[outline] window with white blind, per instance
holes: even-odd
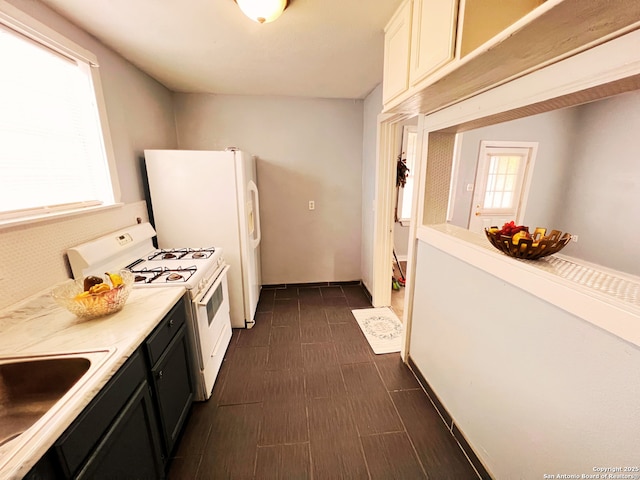
[[[41,36],[33,29],[23,30],[21,21],[15,27],[6,16],[0,16],[0,57],[3,65],[0,77],[0,223],[6,223],[115,203],[115,188],[105,147],[103,127],[94,85],[97,64],[90,54],[65,39],[64,44],[51,39],[51,32]],[[74,46],[82,53],[75,56]]]

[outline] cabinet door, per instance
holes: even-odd
[[[143,381],[114,422],[106,435],[92,454],[82,470],[76,478],[97,480],[104,479],[147,479],[152,480],[165,478],[164,468],[154,412],[149,392],[148,382]]]
[[[384,60],[383,87],[383,103],[387,103],[391,100],[407,90],[409,83],[409,61],[411,34],[411,1],[405,1],[397,11],[385,29]]]
[[[52,451],[50,450],[37,462],[22,480],[57,480],[62,479],[64,474],[59,471],[59,467],[57,459]]]
[[[455,50],[456,25],[458,9],[458,0],[413,0],[410,82],[413,85],[453,59]]]
[[[125,364],[55,443],[54,449],[65,478],[72,478],[90,455],[98,446],[106,434],[112,427],[115,420],[137,390],[142,382],[146,384],[147,371],[144,360],[139,350],[132,354]]]
[[[172,341],[152,370],[153,383],[164,441],[166,454],[170,455],[177,438],[189,412],[193,400],[194,392],[189,365],[189,348],[185,325],[176,334]]]

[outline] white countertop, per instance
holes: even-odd
[[[184,294],[184,288],[172,286],[164,288],[133,289],[127,302],[121,311],[108,316],[87,320],[80,319],[55,303],[47,291],[32,297],[0,313],[0,358],[101,351],[94,358],[89,374],[84,376],[61,401],[62,405],[51,411],[20,436],[0,447],[0,479],[20,479],[30,470],[131,355]]]

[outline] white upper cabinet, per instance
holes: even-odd
[[[640,0],[620,0],[612,1],[590,0],[404,0],[385,29],[385,45],[383,89],[384,113],[425,114],[460,101],[492,88],[523,74],[539,69],[636,29],[640,23]]]
[[[407,90],[409,85],[409,72],[410,52],[411,30],[411,0],[406,0],[398,9],[388,24],[385,29],[384,61],[383,84],[383,103],[387,103],[391,100]]]
[[[454,58],[455,51],[456,25],[458,13],[458,0],[413,0],[411,50],[410,73],[410,84],[414,85],[431,73],[449,62]]]

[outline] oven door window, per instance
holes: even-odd
[[[216,314],[224,301],[223,284],[221,282],[217,287],[207,303],[206,304],[206,308],[208,323],[210,326]]]

